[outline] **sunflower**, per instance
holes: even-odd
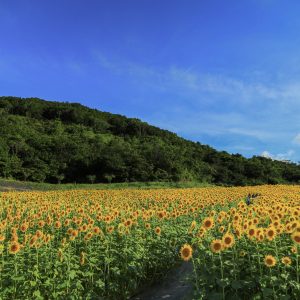
[[[276,259],[271,255],[267,255],[264,260],[265,265],[268,267],[274,267],[276,264]]]
[[[21,248],[21,245],[17,242],[12,242],[10,245],[9,251],[11,254],[15,254],[19,252]]]
[[[158,225],[155,229],[155,233],[158,235],[162,234],[161,233],[161,229]]]
[[[37,230],[35,234],[38,238],[42,238],[44,234],[43,233],[41,230]]]
[[[28,225],[25,223],[24,223],[20,226],[20,229],[24,234],[28,228]]]
[[[296,252],[297,254],[297,249],[294,245],[292,248],[291,246],[291,252],[295,254]]]
[[[222,241],[224,248],[229,248],[233,246],[235,242],[234,236],[230,233],[227,233],[223,236]]]
[[[234,229],[234,230],[237,237],[239,240],[242,236],[242,231],[241,226],[240,228],[239,226]]]
[[[217,239],[218,240],[213,240],[211,244],[211,248],[212,252],[217,253],[221,252],[223,248],[223,246],[222,241]]]
[[[113,233],[115,228],[113,227],[115,226],[108,226],[106,229],[106,230],[108,234],[112,234]]]
[[[257,241],[261,242],[264,241],[265,237],[264,233],[262,231],[257,237]]]
[[[247,235],[249,239],[252,239],[256,236],[257,232],[257,228],[254,226],[250,226],[247,230]]]
[[[187,261],[191,259],[193,251],[191,246],[188,244],[184,244],[181,248],[180,252],[181,258],[185,261]]]
[[[57,230],[58,229],[61,227],[61,222],[59,221],[55,221],[54,226]]]
[[[36,243],[38,239],[39,238],[35,235],[33,235],[30,240],[29,242],[29,246],[31,247],[35,246]]]
[[[220,226],[219,228],[219,232],[222,233],[224,232],[225,228],[224,226]]]
[[[201,238],[205,236],[206,230],[204,227],[202,227],[198,230],[197,237]]]
[[[64,237],[61,242],[62,247],[64,247],[65,246],[67,242],[67,238],[65,237]],[[51,236],[50,237],[51,239]]]
[[[93,236],[93,233],[92,232],[88,232],[84,237],[85,242],[86,241],[90,240]]]
[[[293,231],[293,227],[292,229],[291,223],[287,223],[285,226],[285,232],[288,233],[292,233]]]
[[[193,220],[190,226],[190,229],[191,231],[195,228],[197,224],[195,220]]]
[[[78,230],[74,230],[76,229],[72,230],[71,235],[73,238],[77,237],[78,235]]]
[[[64,222],[64,226],[69,226],[71,221],[70,219],[66,219]]]
[[[45,235],[44,234],[43,239],[44,243],[47,244],[49,243],[51,239],[51,235],[49,234]]]
[[[163,219],[165,216],[165,211],[159,211],[158,214],[159,219]]]
[[[267,239],[270,241],[271,241],[275,238],[277,233],[275,227],[271,226],[272,227],[267,228],[266,233],[266,235],[265,233]]]
[[[43,220],[39,220],[41,221],[38,221],[38,225],[41,229],[42,228],[45,226],[45,222]]]
[[[10,242],[18,242],[18,238],[19,239],[17,234],[14,234],[12,235],[10,240],[12,241]]]
[[[17,228],[16,227],[12,227],[11,230],[11,234],[13,235],[17,235]]]
[[[131,227],[133,223],[131,219],[129,219],[125,221],[124,225],[128,227]]]
[[[291,265],[291,258],[286,256],[287,257],[283,257],[281,260],[284,265]]]
[[[206,229],[211,229],[214,225],[214,221],[212,217],[208,217],[204,219],[203,222],[203,227]]]
[[[96,225],[93,229],[93,233],[97,235],[101,233],[101,229],[97,226]]]
[[[292,239],[295,243],[300,244],[300,232],[294,232],[291,236]]]
[[[83,224],[80,228],[79,231],[84,232],[86,232],[88,228],[87,224]]]
[[[241,218],[242,217],[238,214],[235,214],[233,218],[234,221],[236,222],[240,220]]]

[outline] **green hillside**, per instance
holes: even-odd
[[[236,185],[273,183],[298,183],[300,179],[300,168],[297,164],[274,161],[261,157],[254,157],[247,159],[238,154],[231,155],[226,152],[219,152],[208,146],[186,140],[171,132],[157,128],[139,120],[88,108],[76,103],[66,103],[46,101],[34,98],[0,97],[0,177],[27,181],[57,183],[131,182],[142,181],[194,181],[221,184]]]

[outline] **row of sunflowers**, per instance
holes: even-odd
[[[227,188],[221,187],[186,189],[136,190],[91,190],[35,192],[8,192],[0,194],[0,299],[128,299],[142,286],[160,278],[166,270],[175,265],[181,258],[194,265],[195,297],[201,299],[285,299],[300,297],[298,265],[298,245],[300,241],[300,226],[299,222],[300,204],[300,186],[276,186],[240,187]],[[249,207],[243,199],[250,193],[260,193]]]

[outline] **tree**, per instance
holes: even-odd
[[[96,179],[96,175],[87,175],[87,178],[90,183],[94,184],[94,183]]]

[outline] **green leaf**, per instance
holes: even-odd
[[[234,289],[238,289],[242,288],[242,286],[241,281],[235,280],[234,280],[231,285]]]
[[[264,288],[262,289],[263,295],[264,297],[268,297],[272,295],[273,294],[273,290],[269,288]]]
[[[76,271],[72,270],[69,272],[69,275],[70,279],[74,279],[76,276]]]
[[[95,286],[101,289],[103,289],[105,287],[105,283],[100,279],[95,282]]]
[[[36,281],[30,281],[30,285],[33,287],[36,286],[37,282],[36,284]]]
[[[43,296],[42,298],[41,292],[39,290],[35,290],[37,291],[34,291],[33,296],[37,297],[36,298],[36,299],[41,300],[45,298]]]

